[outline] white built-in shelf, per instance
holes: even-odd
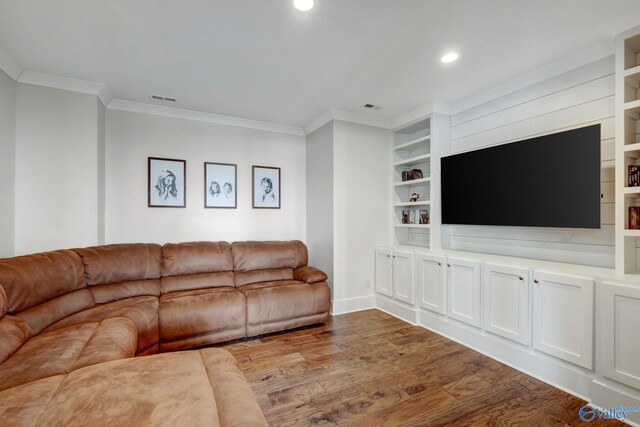
[[[638,113],[638,110],[640,110],[640,100],[634,100],[636,101],[627,102],[623,104],[623,109],[624,109],[626,113]]]
[[[633,84],[638,85],[640,82],[640,66],[635,66],[635,67],[625,70],[624,73],[625,81],[630,82],[628,81],[635,83]]]
[[[394,147],[395,150],[414,150],[414,149],[426,147],[431,138],[430,135],[427,135],[401,144]]]
[[[405,186],[418,185],[424,184],[429,182],[430,178],[428,177],[426,178],[419,179],[404,181],[400,182],[396,182],[394,185],[397,187]]]
[[[395,224],[395,227],[400,228],[418,228],[427,229],[431,227],[431,224]]]
[[[627,152],[640,151],[640,143],[635,143],[633,144],[628,144],[624,146],[624,151]]]
[[[428,162],[431,156],[430,154],[426,154],[418,156],[417,156],[396,162],[395,162],[394,166],[411,166],[422,163]]]
[[[625,187],[624,190],[624,194],[640,194],[640,186],[636,186],[638,187]]]
[[[395,203],[395,206],[398,207],[403,207],[418,206],[429,205],[432,203],[429,201],[418,201],[414,202],[405,202]]]
[[[624,232],[624,236],[631,237],[640,237],[640,230],[633,230],[625,229]]]

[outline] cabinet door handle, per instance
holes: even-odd
[[[440,262],[438,262],[437,265],[440,266],[443,264]]]
[[[451,264],[447,264],[447,267],[451,267]]]
[[[539,285],[539,280],[538,279],[534,279],[534,283],[538,285]]]
[[[390,258],[390,255],[388,254],[385,255],[389,258]]]
[[[394,258],[396,258],[395,254],[393,257]]]
[[[521,281],[524,281],[524,278],[521,276],[520,276],[517,278]]]

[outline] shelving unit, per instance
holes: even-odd
[[[616,198],[623,203],[616,203],[616,269],[620,272],[627,274],[640,274],[640,230],[629,229],[629,207],[640,207],[640,186],[628,186],[628,171],[630,166],[635,165],[640,166],[640,26],[629,31],[620,35],[616,39],[616,175]]]
[[[439,170],[438,144],[449,135],[449,117],[442,114],[432,113],[431,115],[414,120],[399,127],[394,130],[393,158],[393,229],[396,245],[432,248],[440,243],[438,233],[434,228],[439,224],[439,175],[432,172]],[[414,219],[427,216],[430,223],[403,223],[403,214],[414,211]],[[403,172],[407,172],[418,170],[422,177],[403,181]],[[418,201],[413,202],[409,201],[413,193],[419,193]]]

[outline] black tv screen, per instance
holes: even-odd
[[[601,166],[600,153],[601,147],[600,124],[464,153],[441,158],[441,192],[443,224],[455,224],[577,228],[600,229],[600,174]]]

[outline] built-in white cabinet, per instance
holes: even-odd
[[[640,287],[607,282],[603,282],[601,296],[599,303],[602,308],[600,320],[601,354],[603,374],[606,377],[635,388],[640,389],[640,339],[638,333],[638,329],[640,325]]]
[[[413,282],[413,260],[414,256],[413,252],[408,251],[394,250],[392,258],[393,260],[393,297],[398,300],[412,305],[414,301]]]
[[[593,368],[594,299],[594,280],[589,278],[535,271],[533,275],[533,345],[535,349],[589,369]]]
[[[375,253],[375,290],[379,293],[409,304],[413,304],[413,265],[414,253],[410,251],[396,250],[385,248],[376,248]]]
[[[528,346],[530,342],[530,315],[530,299],[529,294],[530,282],[528,269],[502,265],[486,262],[484,268],[484,327],[486,331]]]
[[[447,264],[447,313],[449,317],[476,327],[481,327],[481,262],[453,257],[449,257]]]
[[[446,314],[446,256],[423,253],[416,253],[416,277],[419,302],[420,307],[441,314]]]
[[[393,261],[392,263],[393,250],[385,248],[375,248],[375,291],[381,294],[392,297],[393,295]]]

